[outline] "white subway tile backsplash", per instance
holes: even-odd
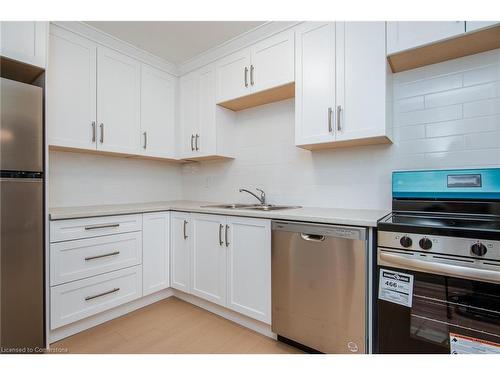
[[[422,96],[418,96],[416,97],[409,98],[398,100],[396,101],[394,106],[396,111],[397,112],[404,112],[413,111],[417,110],[424,109],[424,97]]]
[[[426,95],[425,98],[425,107],[427,108],[438,107],[461,103],[471,102],[483,99],[493,98],[498,96],[499,86],[496,82],[485,84],[462,88]]]
[[[464,72],[463,79],[463,85],[468,86],[486,83],[500,80],[500,64],[496,64]]]
[[[452,121],[443,122],[427,124],[426,127],[426,136],[429,138],[461,134],[465,134],[500,130],[500,116],[486,116],[474,118],[463,119]]]
[[[407,126],[401,127],[395,130],[399,136],[399,140],[404,141],[414,139],[418,139],[425,138],[425,125],[414,125],[412,126]]]
[[[491,166],[500,164],[500,150],[496,149],[486,149],[484,150],[469,150],[454,152],[450,152],[430,153],[426,154],[426,158],[430,166],[434,168],[453,168],[474,167]]]
[[[468,103],[463,104],[463,115],[465,118],[470,117],[491,115],[500,113],[500,96],[499,98],[491,99],[476,102]]]
[[[451,105],[453,106],[438,107],[429,109],[407,112],[395,114],[396,126],[402,126],[419,124],[423,124],[433,122],[445,121],[458,119],[462,117],[462,105]]]
[[[500,132],[487,132],[483,133],[477,133],[469,134],[465,135],[465,149],[479,149],[498,148],[500,144]]]
[[[398,99],[415,96],[458,88],[462,86],[462,74],[456,74],[424,80],[394,86],[394,97]]]

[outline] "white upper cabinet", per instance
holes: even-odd
[[[465,25],[466,32],[474,31],[480,29],[489,27],[500,23],[500,21],[467,21],[466,20]]]
[[[303,148],[311,149],[344,146],[350,144],[390,143],[391,132],[390,118],[387,114],[386,104],[390,95],[389,73],[385,53],[385,22],[348,22],[328,23],[308,22],[301,25],[296,31],[296,66],[295,101],[296,105],[295,138],[296,145]]]
[[[390,95],[390,87],[387,82],[389,77],[385,51],[385,22],[336,22],[337,74],[337,103],[334,120],[336,141],[352,141],[360,139],[375,139],[379,136],[381,141],[387,141],[390,137],[390,119],[386,112],[387,108],[387,99]]]
[[[50,147],[100,151],[149,157],[173,159],[177,157],[176,130],[177,78],[167,73],[114,50],[100,45],[56,25],[51,25],[50,30],[47,108],[48,142]]]
[[[220,305],[225,305],[226,301],[226,249],[225,245],[224,232],[226,221],[224,216],[200,214],[192,214],[193,240],[191,262],[191,293],[199,297]]]
[[[96,53],[97,47],[95,43],[56,27],[51,27],[49,46],[49,60],[50,68],[47,75],[47,111],[48,143],[52,146],[60,146],[81,149],[96,150]]]
[[[40,21],[2,21],[0,26],[1,28],[0,55],[16,60],[32,65],[44,68],[46,67],[47,30],[48,23]]]
[[[153,293],[166,288],[170,287],[170,212],[156,212],[152,213],[143,213],[143,227],[142,238],[143,242],[142,249],[143,280],[142,284],[143,288],[143,296]]]
[[[465,32],[465,22],[461,21],[411,21],[401,22],[387,22],[387,54],[391,54],[423,45],[431,43],[447,38],[459,35]]]
[[[140,119],[140,62],[108,48],[99,46],[97,53],[98,68],[97,73],[97,116],[99,132],[97,148],[101,150],[122,153],[137,153],[139,149]]]
[[[217,103],[227,108],[236,110],[250,107],[253,104],[247,104],[243,106],[239,103],[230,103],[230,101],[250,95],[277,88],[294,82],[294,31],[285,31],[262,41],[250,47],[232,54],[219,60],[216,64],[216,99]],[[277,100],[273,95],[268,95],[268,97],[254,101],[253,106]],[[282,95],[281,99],[285,98],[281,92],[275,95]]]
[[[250,50],[244,48],[244,50],[234,53],[218,61],[216,67],[216,72],[217,86],[216,97],[217,103],[226,101],[247,95],[251,93],[250,82],[250,67],[251,63]]]
[[[330,142],[334,140],[333,123],[333,113],[336,102],[335,93],[335,42],[335,23],[308,22],[301,25],[296,31],[296,43],[295,64],[296,69],[295,96],[295,142],[297,146]]]
[[[141,64],[141,86],[140,113],[141,119],[140,123],[141,129],[141,150],[144,155],[155,157],[174,158],[176,147],[175,137],[176,105],[176,78],[166,73],[147,65]]]
[[[215,98],[215,65],[208,65],[180,78],[180,104],[179,141],[181,158],[185,159],[198,160],[232,157],[232,130],[234,119],[234,112],[217,106]]]
[[[294,82],[294,32],[286,32],[266,39],[258,43],[251,47],[251,62],[249,75],[250,81],[250,85],[252,92],[256,92],[266,90],[286,84]]]
[[[171,243],[170,247],[171,255],[171,287],[182,291],[188,293],[190,292],[190,264],[192,241],[193,235],[191,219],[189,213],[172,211],[171,214]]]
[[[224,236],[225,245],[228,249],[227,258],[227,284],[228,288],[227,307],[265,323],[271,324],[271,220],[229,216],[227,220]]]

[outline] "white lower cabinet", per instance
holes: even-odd
[[[171,212],[171,243],[170,247],[171,255],[171,284],[172,288],[188,293],[190,292],[190,264],[192,237],[191,219],[189,213],[173,211],[175,212]]]
[[[270,220],[236,217],[227,217],[225,241],[228,250],[227,257],[227,307],[240,313],[269,324],[271,323],[271,224]]]
[[[142,294],[142,268],[140,265],[81,280],[56,286],[51,288],[51,328],[54,329],[70,323],[74,322],[139,298]]]
[[[220,305],[225,305],[226,301],[226,255],[227,251],[224,240],[224,232],[226,221],[226,216],[198,214],[192,214],[193,240],[191,263],[191,293],[199,297]]]
[[[219,215],[171,212],[171,231],[172,235],[171,250],[172,287],[233,310],[267,324],[271,324],[271,220]]]
[[[143,230],[142,234],[143,242],[143,259],[142,263],[143,267],[143,296],[145,296],[166,288],[170,287],[170,256],[169,252],[170,242],[170,212],[156,212],[152,213],[143,213]]]

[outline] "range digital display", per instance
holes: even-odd
[[[447,184],[448,188],[480,188],[482,185],[481,174],[463,174],[459,175],[447,175]]]

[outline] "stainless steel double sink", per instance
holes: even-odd
[[[210,208],[233,209],[244,209],[264,211],[282,210],[287,209],[292,209],[301,208],[301,206],[274,205],[268,204],[245,204],[234,203],[230,204],[220,204],[200,206],[203,208]]]

